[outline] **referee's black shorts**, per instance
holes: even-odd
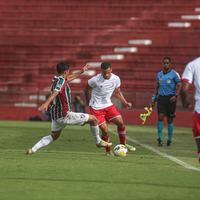
[[[174,102],[170,102],[170,98],[175,95],[170,95],[168,96],[158,96],[157,102],[157,106],[158,114],[163,114],[168,117],[173,118],[177,115],[175,115],[176,109],[176,101]]]

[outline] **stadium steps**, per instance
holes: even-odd
[[[139,92],[149,90],[154,90],[154,77],[157,71],[162,67],[161,62],[163,56],[168,55],[172,56],[175,65],[180,72],[188,61],[199,54],[199,48],[196,43],[199,37],[199,21],[195,20],[189,20],[192,26],[188,28],[168,28],[167,23],[171,21],[185,22],[180,17],[185,14],[195,14],[195,8],[200,7],[200,2],[196,0],[186,1],[187,0],[165,1],[149,0],[148,4],[143,0],[136,0],[133,5],[132,0],[124,0],[123,3],[118,0],[91,1],[87,0],[79,1],[63,1],[43,0],[39,1],[33,0],[28,1],[22,0],[12,0],[8,1],[2,0],[0,3],[1,31],[0,66],[8,66],[12,70],[18,69],[18,75],[17,73],[12,77],[7,75],[10,71],[3,68],[1,77],[5,80],[11,79],[17,82],[8,84],[8,89],[13,92],[20,91],[25,93],[36,88],[44,92],[49,85],[52,76],[55,70],[53,67],[59,60],[67,59],[71,61],[73,70],[77,68],[73,66],[82,66],[87,62],[101,62],[101,55],[117,54],[113,51],[115,47],[129,47],[134,46],[128,43],[131,39],[150,39],[153,43],[149,46],[136,45],[138,51],[136,54],[124,53],[124,60],[106,60],[112,62],[114,70],[121,78],[123,83],[122,87],[125,91],[132,92],[134,91]],[[80,84],[71,83],[71,88],[80,91],[86,83],[88,76],[82,76]],[[6,85],[1,83],[0,86],[6,90]],[[95,68],[96,72],[99,73],[99,68]],[[24,101],[29,101],[25,97]],[[167,46],[172,48],[163,48]]]

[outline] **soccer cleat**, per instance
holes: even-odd
[[[163,146],[162,140],[159,138],[157,139],[158,143],[158,147],[159,145],[160,147]]]
[[[28,155],[34,154],[35,153],[31,150],[33,149],[28,149],[26,153]]]
[[[98,144],[95,145],[100,148],[101,147],[111,147],[112,145],[112,143],[104,141],[105,140],[101,140]]]
[[[128,150],[129,151],[134,152],[132,151],[136,151],[136,148],[130,145],[126,144],[125,145]]]
[[[169,140],[167,140],[167,146],[170,146],[171,145],[171,141]]]

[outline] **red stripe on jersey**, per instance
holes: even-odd
[[[62,115],[65,116],[66,116],[66,115],[69,110],[69,108],[68,101],[66,92],[67,82],[66,80],[65,83],[64,83],[62,88],[59,94],[60,96],[60,98],[62,106]]]
[[[183,77],[182,82],[189,83],[189,80],[185,78],[184,79]]]

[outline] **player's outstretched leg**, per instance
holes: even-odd
[[[52,132],[52,135],[49,135],[44,137],[39,141],[31,148],[27,150],[26,154],[30,155],[33,154],[41,148],[42,148],[48,145],[58,138],[60,135],[61,131],[57,132]]]

